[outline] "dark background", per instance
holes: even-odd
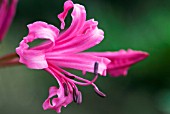
[[[87,19],[93,18],[99,22],[99,28],[102,28],[105,32],[105,38],[101,44],[89,50],[90,51],[117,51],[121,49],[127,49],[142,50],[147,52],[151,55],[147,59],[133,66],[126,77],[111,78],[110,76],[104,77],[100,77],[96,82],[100,89],[107,94],[107,98],[101,98],[96,95],[91,87],[79,87],[83,94],[83,103],[80,105],[73,103],[66,108],[62,108],[62,114],[130,114],[170,114],[170,61],[170,8],[170,0],[89,0],[72,0],[76,3],[82,4],[86,7],[87,13]],[[41,70],[33,70],[29,69],[24,66],[15,66],[17,67],[3,68],[0,69],[0,114],[55,114],[56,112],[51,110],[43,111],[42,104],[48,95],[48,88],[53,85],[57,85],[57,84],[54,78],[46,72]],[[17,13],[12,25],[4,41],[0,46],[0,54],[3,55],[15,51],[15,49],[19,44],[23,37],[27,35],[28,31],[26,25],[35,21],[41,20],[54,25],[59,28],[60,24],[59,20],[57,18],[57,14],[63,11],[63,6],[64,0],[20,0],[17,9]],[[67,27],[70,25],[70,16],[67,17]]]

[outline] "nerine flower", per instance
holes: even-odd
[[[11,0],[10,4],[9,1],[10,0],[4,0],[0,1],[0,41],[2,41],[11,23],[15,14],[16,7],[18,0]]]
[[[20,62],[24,64],[29,68],[34,69],[42,69],[48,72],[56,79],[59,84],[59,87],[54,86],[50,87],[49,91],[49,95],[43,104],[43,109],[52,109],[59,113],[61,112],[61,108],[66,106],[73,101],[79,104],[82,102],[82,94],[78,89],[76,85],[86,86],[89,85],[93,86],[96,93],[101,97],[105,97],[105,94],[100,91],[94,82],[95,82],[99,74],[105,77],[107,70],[112,76],[117,76],[122,74],[123,70],[127,70],[131,65],[145,58],[147,54],[143,52],[139,51],[128,51],[123,54],[119,50],[119,52],[100,53],[94,52],[92,53],[82,52],[98,44],[103,40],[104,36],[104,32],[98,28],[98,22],[93,19],[86,20],[86,11],[83,5],[75,4],[70,0],[69,0],[64,3],[64,11],[57,16],[61,22],[61,29],[65,29],[65,18],[67,15],[69,10],[73,8],[71,15],[72,17],[72,21],[70,27],[63,32],[60,32],[58,28],[54,26],[41,21],[36,22],[28,25],[29,32],[27,36],[23,38],[18,48],[15,49],[20,58]],[[85,74],[86,72],[90,72],[94,74],[94,78],[92,80],[88,80],[71,73],[62,68],[68,68],[80,70]],[[37,39],[43,39],[48,40],[38,45],[33,47],[29,47],[28,43],[29,43]],[[116,70],[114,65],[120,66]],[[120,63],[115,62],[120,60],[124,61]],[[127,60],[130,62],[125,61]]]

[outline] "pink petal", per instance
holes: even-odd
[[[59,30],[55,27],[44,22],[35,22],[35,23],[28,25],[29,31],[29,32],[28,36],[24,37],[24,39],[20,42],[20,46],[17,48],[16,49],[17,54],[20,56],[20,60],[19,61],[24,64],[28,66],[27,67],[35,69],[43,69],[48,67],[48,65],[45,56],[45,51],[47,51],[51,49],[55,44],[55,40],[57,37],[59,33]],[[34,41],[36,39],[46,39],[50,41],[51,43],[50,48],[48,45],[48,48],[45,48],[38,50],[30,48],[29,47],[28,43]]]
[[[47,98],[43,104],[43,109],[45,110],[53,108],[53,107],[50,102],[50,98],[51,98],[56,95],[57,95],[58,88],[55,86],[53,86],[49,88],[49,95],[48,100]]]
[[[59,20],[60,18],[61,24],[61,29],[64,29],[65,25],[65,22],[64,21],[67,15],[69,10],[72,8],[73,8],[73,2],[71,1],[66,1],[64,4],[64,11],[60,14],[58,16]]]
[[[117,52],[94,52],[88,53],[86,54],[91,54],[96,56],[105,57],[112,61],[108,64],[107,69],[108,73],[112,76],[117,77],[121,75],[127,75],[127,72],[130,66],[138,62],[139,62],[144,59],[148,56],[148,53],[140,51],[136,51],[129,49],[128,51],[122,50],[121,50]]]
[[[77,4],[73,4],[72,1],[66,1],[64,7],[64,11],[60,14],[58,16],[61,22],[61,26],[63,26],[65,25],[64,20],[69,11],[73,6],[72,17],[72,21],[71,25],[67,30],[60,34],[59,38],[56,41],[56,45],[55,50],[62,53],[75,53],[86,50],[98,44],[103,40],[104,36],[103,37],[104,33],[101,29],[98,29],[97,24],[98,26],[98,22],[94,21],[94,19],[93,19],[86,21],[86,12],[84,6]]]
[[[77,4],[72,4],[74,3],[70,0],[68,1],[66,1],[64,5],[64,11],[58,15],[59,20],[60,18],[61,23],[61,27],[63,30],[65,25],[64,21],[66,16],[67,16],[68,12],[72,7],[73,9],[73,10],[71,14],[72,18],[72,22],[70,27],[63,33],[63,37],[66,37],[69,33],[71,37],[72,33],[73,34],[77,33],[84,23],[86,19],[86,12],[84,6]]]
[[[122,75],[125,76],[127,75],[128,71],[128,70],[130,66],[129,67],[121,68],[117,69],[111,68],[107,70],[110,75],[114,77],[118,77]]]
[[[84,71],[93,72],[94,72],[94,66],[95,62],[98,62],[99,66],[98,69],[98,73],[102,75],[106,75],[106,70],[107,66],[110,61],[106,58],[101,57],[93,56],[89,54],[85,54],[81,53],[77,54],[58,54],[54,52],[54,53],[51,52],[46,54],[46,59],[47,59],[49,63],[62,67],[67,68],[71,68]]]
[[[60,79],[58,75],[54,72],[55,69],[48,67],[50,68],[45,69],[50,73],[56,78],[58,82],[60,87],[59,89],[56,87],[55,86],[51,87],[50,87],[49,91],[49,95],[48,97],[43,104],[43,106],[44,110],[51,109],[55,110],[58,114],[59,112],[60,114],[62,106],[64,106],[65,107],[73,101],[73,97],[72,94],[68,94],[68,96],[65,96],[64,93],[64,89],[62,83],[63,83],[62,79]],[[52,99],[52,104],[50,103],[50,99]],[[56,97],[58,98],[51,98],[53,97],[57,96]]]
[[[48,67],[47,61],[46,61],[45,57],[45,53],[42,51],[33,50],[29,50],[25,49],[25,50],[21,47],[20,47],[16,48],[16,50],[17,54],[21,57],[20,58],[19,62],[25,64],[28,68],[35,69],[43,69]]]
[[[1,5],[0,8],[0,18],[1,16],[0,21],[0,42],[2,40],[6,33],[13,19],[14,15],[15,15],[16,7],[18,0],[12,0],[9,6],[8,5],[8,0],[3,0]]]
[[[54,50],[60,53],[75,53],[83,51],[92,47],[98,44],[103,40],[104,36],[104,32],[100,29],[98,29],[97,24],[98,26],[98,22],[93,20],[93,19],[86,21],[83,27],[76,36],[72,36],[69,38],[67,37],[62,40],[57,40],[56,44],[57,46],[52,50]]]
[[[104,32],[100,29],[98,29],[97,24],[98,26],[98,22],[93,19],[86,21],[86,13],[85,8],[81,5],[77,4],[73,4],[72,1],[66,1],[64,7],[64,11],[60,14],[58,16],[62,23],[63,26],[64,20],[69,10],[73,7],[72,17],[73,19],[71,25],[67,30],[60,34],[60,36],[56,39],[55,44],[56,45],[53,49],[53,51],[55,51],[59,53],[75,53],[83,51],[92,47],[98,44],[103,40],[104,36]],[[45,45],[49,45],[47,43],[43,45],[42,46],[43,47],[45,47]],[[40,48],[42,47],[40,46],[39,46],[35,49]]]
[[[2,0],[2,1],[0,5],[0,18],[1,16],[0,21],[0,30],[1,30],[3,23],[7,13],[8,9],[8,0]]]
[[[32,23],[34,24],[30,24],[28,25],[29,33],[27,37],[28,37],[30,38],[26,40],[30,40],[27,42],[30,42],[36,39],[46,39],[50,40],[54,43],[58,36],[59,32],[58,28],[55,27],[55,26],[48,24],[44,22],[39,21],[37,22]]]

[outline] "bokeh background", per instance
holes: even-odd
[[[89,50],[90,51],[117,51],[121,49],[131,49],[147,51],[150,55],[147,59],[133,66],[126,77],[111,78],[110,76],[104,77],[100,77],[96,82],[100,89],[107,94],[107,98],[101,98],[96,95],[91,87],[79,87],[83,94],[83,103],[80,105],[73,103],[66,108],[62,108],[62,114],[170,114],[170,51],[170,0],[89,0],[72,0],[76,3],[82,4],[86,7],[87,13],[87,19],[93,18],[99,22],[99,27],[105,31],[105,38],[101,44]],[[44,111],[42,108],[42,104],[48,95],[48,88],[53,85],[57,85],[55,79],[45,71],[33,70],[29,69],[24,66],[15,66],[17,67],[3,68],[0,69],[0,114],[54,114],[57,112],[50,110]],[[58,27],[60,26],[59,20],[57,18],[57,14],[63,11],[63,6],[64,0],[19,0],[16,16],[10,29],[5,39],[0,46],[0,54],[3,55],[15,51],[15,49],[24,36],[26,36],[28,31],[26,25],[38,20],[45,21]],[[70,23],[70,16],[68,16],[67,20],[68,26]]]

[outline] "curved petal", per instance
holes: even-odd
[[[0,29],[1,29],[4,21],[7,13],[8,11],[8,0],[2,0],[0,3],[0,18],[1,16],[0,21]]]
[[[105,57],[112,61],[108,64],[107,69],[108,73],[112,76],[117,77],[121,75],[127,75],[127,72],[130,66],[138,62],[139,62],[144,59],[148,56],[148,53],[140,51],[137,51],[129,49],[128,51],[122,50],[121,50],[117,52],[94,52],[88,53],[86,54],[96,55],[94,56]]]
[[[46,71],[50,73],[55,77],[58,82],[60,87],[59,86],[59,90],[58,88],[54,86],[50,87],[49,91],[49,95],[48,97],[43,104],[43,108],[44,110],[51,109],[55,110],[58,114],[59,112],[60,114],[62,106],[64,106],[65,107],[73,101],[73,95],[71,93],[66,96],[65,96],[64,92],[64,88],[62,84],[63,82],[57,75],[53,70],[53,69],[49,67],[50,68],[45,69]],[[52,102],[51,104],[50,100],[51,98]],[[52,98],[54,97],[56,96],[56,98]]]
[[[59,38],[56,40],[56,44],[57,46],[53,49],[55,50],[62,53],[76,53],[82,51],[83,51],[96,45],[102,41],[104,37],[104,32],[100,29],[98,29],[97,24],[98,26],[98,22],[93,19],[86,21],[86,12],[84,6],[77,4],[73,4],[73,2],[71,1],[66,1],[64,5],[64,11],[60,14],[58,16],[61,22],[61,26],[63,26],[65,25],[64,20],[69,11],[73,6],[72,17],[72,22],[70,26],[67,30],[60,34]]]
[[[0,42],[2,40],[8,29],[13,19],[14,15],[15,15],[16,7],[18,0],[12,0],[9,6],[8,4],[8,0],[3,0],[1,5],[0,8],[0,18],[1,16],[0,21]]]
[[[40,69],[47,68],[48,66],[45,56],[45,52],[52,49],[55,44],[55,40],[57,37],[59,33],[59,30],[55,27],[44,22],[35,22],[35,23],[28,25],[29,31],[29,32],[28,36],[24,37],[24,38],[20,43],[19,47],[17,48],[16,49],[17,54],[20,56],[20,60],[19,61],[27,66],[27,67],[35,69]],[[53,45],[48,45],[48,48],[44,47],[44,46],[38,49],[34,48],[29,48],[29,47],[28,43],[34,41],[36,39],[45,39],[49,40],[52,44]]]
[[[7,11],[8,7],[8,0],[2,0],[0,6],[0,18],[1,16],[0,21],[0,30],[1,30],[4,20],[6,16],[8,9]]]
[[[61,94],[61,91],[63,93],[60,88],[58,89],[57,87],[53,86],[54,87],[50,87],[49,91],[49,96],[45,101],[43,104],[43,108],[44,110],[51,109],[55,110],[58,114],[59,112],[60,114],[62,106],[66,106],[65,107],[70,103],[73,101],[73,97],[72,94],[70,94],[67,96],[61,95],[63,96],[59,96],[57,95]],[[50,99],[52,99],[52,103],[51,104]],[[51,97],[56,97],[55,96],[58,98],[53,98]],[[51,92],[50,91],[53,91],[53,93]]]
[[[65,22],[64,21],[67,15],[69,10],[74,7],[73,4],[73,2],[71,1],[66,1],[64,4],[64,11],[58,15],[59,20],[60,18],[61,24],[61,29],[64,29],[65,25]]]
[[[54,44],[56,39],[57,39],[59,32],[58,28],[57,28],[54,26],[41,21],[36,21],[38,22],[33,22],[35,23],[31,24],[28,25],[29,33],[27,37],[28,37],[30,38],[26,40],[30,40],[27,42],[30,42],[38,38],[41,39],[46,39],[51,40]]]
[[[64,21],[66,16],[67,16],[68,12],[72,7],[73,9],[73,10],[71,14],[72,18],[72,21],[70,27],[58,38],[62,40],[63,38],[71,36],[78,32],[84,24],[84,23],[86,19],[86,12],[84,6],[77,4],[72,4],[74,3],[70,0],[69,0],[65,2],[64,7],[64,11],[58,15],[59,20],[60,18],[61,24],[61,28],[64,29],[65,23]]]
[[[65,54],[67,55],[54,53],[50,52],[52,53],[47,53],[46,56],[47,61],[51,63],[52,64],[62,67],[67,68],[71,68],[79,70],[86,71],[94,73],[94,68],[95,62],[98,62],[99,66],[98,67],[98,73],[101,75],[106,75],[106,70],[108,63],[109,65],[110,60],[106,59],[108,58],[99,57],[87,54],[80,53],[78,54]]]
[[[23,50],[23,48],[21,47],[20,47],[16,48],[17,55],[18,54],[20,57],[19,62],[25,64],[28,68],[35,69],[43,69],[48,67],[47,61],[46,61],[45,57],[45,53],[43,51],[29,50]]]
[[[53,108],[53,107],[50,102],[50,98],[52,98],[52,97],[57,95],[58,89],[56,86],[53,86],[49,88],[49,94],[48,98],[44,101],[43,106],[44,111],[45,110]]]
[[[92,47],[98,44],[103,40],[104,36],[104,32],[100,29],[98,29],[97,24],[98,26],[98,22],[93,19],[86,21],[82,29],[80,30],[78,35],[74,37],[70,37],[73,39],[67,39],[67,38],[64,40],[56,42],[57,47],[54,47],[53,51],[57,51],[59,53],[75,53],[83,51]]]

